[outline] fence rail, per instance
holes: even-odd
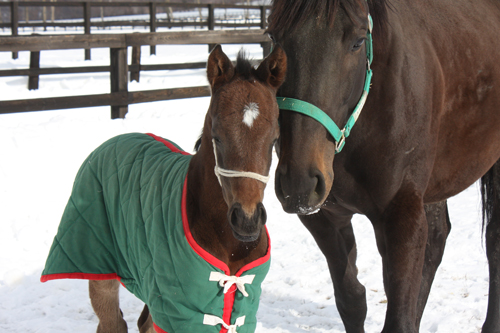
[[[31,51],[31,69],[1,70],[0,76],[23,75],[29,75],[29,85],[38,87],[38,75],[42,74],[94,72],[110,71],[111,94],[107,94],[6,101],[0,101],[0,114],[8,113],[102,106],[111,105],[111,118],[124,118],[130,104],[182,98],[209,96],[210,92],[206,86],[132,92],[128,92],[128,74],[138,80],[139,70],[151,70],[164,69],[169,66],[180,68],[199,68],[205,65],[201,63],[188,64],[140,65],[137,59],[141,57],[134,53],[143,45],[194,44],[248,44],[257,43],[262,45],[266,56],[270,46],[270,38],[261,29],[245,30],[188,31],[131,34],[67,35],[46,36],[0,37],[0,51]],[[99,66],[72,68],[39,68],[40,51],[47,50],[92,48],[103,47],[110,49],[110,66]],[[127,62],[127,50],[128,46],[133,46],[132,63],[130,67]]]
[[[55,27],[83,27],[85,34],[91,34],[91,27],[107,27],[140,26],[149,27],[149,32],[156,32],[159,27],[168,27],[168,28],[189,26],[204,27],[209,30],[213,30],[217,27],[254,27],[262,29],[266,29],[268,6],[234,5],[212,4],[190,4],[161,1],[137,2],[116,1],[112,2],[82,1],[63,2],[25,1],[11,1],[5,2],[0,2],[0,10],[5,7],[10,8],[10,22],[6,23],[0,22],[0,28],[10,28],[12,37],[19,35],[19,27],[42,27],[46,28],[50,26]],[[45,14],[43,21],[33,22],[28,21],[27,15],[24,21],[20,20],[19,8],[23,8],[27,11],[30,8],[36,8],[41,6],[43,9],[59,7],[74,7],[81,8],[82,15],[78,20],[66,21],[47,21]],[[100,22],[92,19],[92,8],[103,8],[105,7],[144,7],[149,12],[148,19],[138,20],[126,20],[104,21],[104,17]],[[215,9],[227,9],[258,10],[260,14],[257,22],[252,21],[242,22],[220,22],[216,20]],[[158,8],[173,8],[186,10],[201,9],[207,9],[207,18],[188,22],[175,20],[170,13],[165,20],[158,19],[157,14]],[[90,60],[90,49],[85,49],[85,59]],[[151,54],[155,54],[155,46],[151,44]],[[13,58],[17,59],[17,52],[13,51]]]

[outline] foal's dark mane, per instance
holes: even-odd
[[[234,78],[240,77],[243,80],[250,81],[255,78],[255,69],[254,65],[244,50],[243,49],[238,52],[235,68],[235,73]],[[197,153],[201,145],[201,139],[203,135],[202,131],[199,138],[196,142],[194,149]]]
[[[319,16],[325,18],[330,25],[333,26],[334,19],[339,6],[343,8],[349,13],[355,12],[356,8],[360,6],[360,2],[366,0],[296,0],[292,1],[288,0],[273,0],[271,14],[269,17],[269,24],[268,31],[276,36],[282,36],[285,32],[289,32],[296,28],[300,27],[304,23],[306,19],[312,16]],[[370,13],[374,21],[375,28],[374,33],[382,31],[387,21],[387,9],[389,5],[388,0],[367,0]]]

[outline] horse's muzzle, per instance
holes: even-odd
[[[262,228],[265,224],[267,219],[267,214],[263,204],[262,203],[258,203],[254,212],[253,215],[249,216],[244,212],[240,203],[234,203],[228,213],[228,220],[232,229],[234,237],[240,241],[245,242],[251,242],[257,240],[261,233]]]
[[[326,190],[326,186],[324,177],[320,170],[316,169],[312,169],[307,174],[293,176],[286,173],[286,168],[277,168],[275,180],[275,191],[278,199],[282,205],[285,212],[292,214],[311,214],[316,212],[321,206],[325,198]]]

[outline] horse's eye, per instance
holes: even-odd
[[[273,44],[276,44],[276,41],[273,35],[269,33],[268,35],[271,40]]]
[[[219,137],[213,137],[213,140],[216,142],[214,143],[221,144],[221,141]]]
[[[361,39],[359,39],[354,45],[352,49],[352,51],[356,51],[361,48],[365,41],[365,39],[363,38]]]

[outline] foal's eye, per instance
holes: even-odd
[[[352,51],[356,51],[361,48],[365,41],[365,39],[363,38],[361,39],[359,39],[354,45],[352,49]]]

